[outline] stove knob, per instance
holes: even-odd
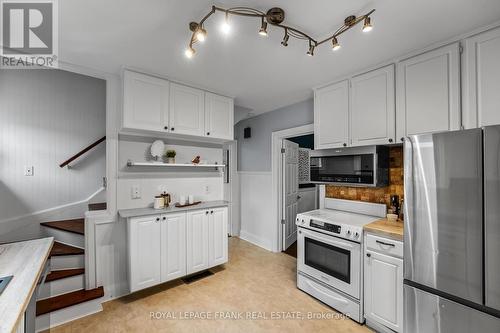
[[[349,236],[351,235],[351,231],[349,230],[347,230],[347,234],[346,232],[347,236]]]
[[[355,232],[354,237],[357,238],[359,237],[359,233],[357,232]]]

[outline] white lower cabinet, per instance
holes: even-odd
[[[228,259],[228,249],[227,228],[228,210],[225,206],[211,209],[165,214],[129,218],[127,224],[128,238],[129,290],[133,292],[175,279],[219,265],[226,263]]]
[[[403,272],[402,243],[394,240],[367,234],[365,238],[364,283],[364,314],[368,325],[374,326],[375,329],[381,330],[385,327],[397,332],[402,332],[403,328]]]

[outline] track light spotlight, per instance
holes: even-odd
[[[225,18],[221,25],[221,30],[224,34],[228,34],[230,31],[230,27],[229,22],[228,13],[226,10],[225,17]]]
[[[332,40],[332,49],[333,51],[337,51],[341,47],[336,37],[333,37]]]
[[[289,36],[287,31],[285,28],[285,34],[283,39],[281,43],[281,45],[286,46],[284,47],[288,46],[288,44]]]
[[[199,27],[196,31],[195,38],[198,40],[196,41],[204,42],[206,38],[207,34],[207,32],[203,27]]]
[[[364,23],[362,31],[364,32],[368,32],[372,30],[373,29],[373,25],[371,23],[371,18],[367,16],[364,21]]]
[[[194,55],[196,51],[195,50],[192,46],[189,46],[185,51],[185,56],[188,58],[192,58]]]
[[[310,42],[309,47],[309,49],[307,53],[305,53],[309,56],[313,56],[314,55],[314,51],[315,47],[313,43]]]
[[[260,31],[259,29],[259,34],[262,36],[267,36],[267,22],[264,21],[264,17],[262,17],[262,21]]]

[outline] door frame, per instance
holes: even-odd
[[[273,211],[272,209],[273,223],[273,241],[272,248],[274,252],[281,252],[283,249],[283,234],[281,225],[282,213],[283,209],[282,209],[284,202],[282,192],[283,163],[281,154],[282,142],[285,139],[303,135],[314,134],[314,125],[313,123],[296,127],[272,132],[271,160],[272,164],[272,203]]]

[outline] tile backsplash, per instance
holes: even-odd
[[[390,147],[389,186],[381,188],[361,187],[349,187],[329,185],[326,186],[326,197],[332,198],[363,201],[377,203],[383,203],[390,207],[390,196],[394,194],[398,195],[402,200],[404,193],[404,185],[403,181],[404,177],[403,156],[403,146]]]

